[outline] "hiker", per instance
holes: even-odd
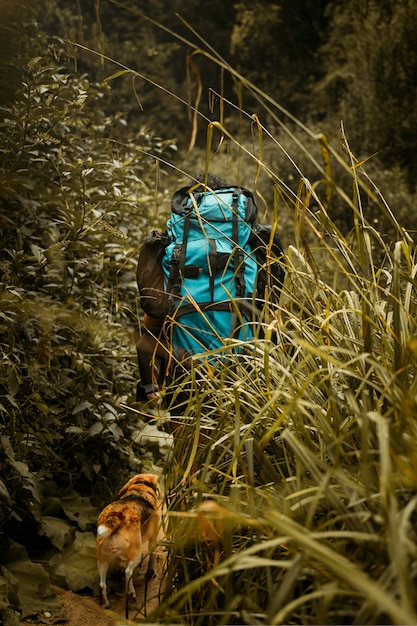
[[[141,379],[138,391],[140,398],[154,399],[162,382],[164,370],[168,361],[186,368],[187,356],[202,354],[209,350],[222,352],[226,338],[235,339],[238,350],[258,334],[260,309],[265,306],[265,298],[278,300],[285,273],[277,260],[283,254],[279,239],[269,226],[256,224],[257,206],[250,190],[231,185],[220,177],[209,174],[200,176],[174,194],[171,206],[172,211],[165,234],[154,232],[142,248],[139,258],[137,278],[141,305],[146,314],[141,334],[136,342]],[[159,374],[154,371],[155,359],[161,359]]]

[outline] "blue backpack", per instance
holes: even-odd
[[[143,247],[139,260],[137,276],[141,306],[152,317],[169,317],[166,326],[169,342],[176,358],[182,360],[185,356],[200,354],[210,350],[221,352],[225,345],[225,339],[230,338],[246,342],[251,340],[257,332],[259,312],[267,289],[278,297],[284,277],[284,271],[276,259],[283,254],[278,237],[271,235],[271,227],[256,224],[257,208],[252,193],[247,189],[234,187],[200,191],[201,185],[196,192],[187,186],[176,192],[172,198],[171,213],[165,234],[154,232]],[[268,246],[275,258],[271,271],[266,272],[265,267]],[[150,257],[155,260],[153,266]]]
[[[249,241],[257,214],[257,209],[252,194],[248,190],[235,188],[221,189],[211,192],[207,190],[190,193],[186,187],[175,193],[172,200],[172,212],[166,226],[171,242],[166,248],[162,263],[172,323],[170,327],[170,342],[176,354],[196,354],[222,347],[225,338],[232,337],[241,340],[250,340],[253,336],[251,299],[255,291],[257,264],[252,256]]]

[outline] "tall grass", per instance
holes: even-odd
[[[192,391],[178,418],[174,456],[165,470],[169,497],[169,564],[166,589],[160,605],[148,619],[162,622],[200,624],[283,624],[328,624],[415,623],[417,616],[415,596],[417,547],[415,530],[416,514],[417,450],[415,361],[417,356],[415,278],[417,267],[413,242],[392,216],[382,197],[351,154],[348,164],[319,136],[328,159],[339,162],[350,173],[353,191],[350,198],[328,171],[322,187],[303,180],[296,195],[287,194],[285,205],[294,223],[295,234],[284,261],[287,273],[277,318],[263,322],[264,338],[258,338],[247,352],[235,356],[230,346],[229,358],[209,367],[196,361],[188,377],[174,391],[174,404],[183,387]],[[353,215],[354,228],[345,237],[331,219],[326,197],[330,189],[341,197]],[[366,220],[366,202],[377,202],[392,222],[399,238],[389,243]],[[209,535],[197,530],[213,517]],[[198,511],[209,499],[217,503],[213,509]],[[284,197],[278,180],[276,190]]]

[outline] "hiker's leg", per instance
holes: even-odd
[[[165,365],[168,355],[168,351],[161,337],[161,328],[142,328],[142,334],[136,333],[135,334],[139,372],[141,381],[138,387],[137,399],[146,399],[142,396],[148,397],[159,390],[159,385],[163,384],[164,377]],[[154,366],[154,361],[155,357],[161,360],[159,373],[155,373]]]

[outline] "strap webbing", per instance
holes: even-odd
[[[245,291],[243,253],[239,245],[238,200],[239,195],[236,189],[232,197],[232,238],[235,245],[234,260],[234,266],[236,286],[236,297],[240,298],[244,297]]]
[[[173,309],[175,305],[175,298],[180,296],[181,288],[181,284],[183,280],[186,256],[186,252],[190,222],[191,213],[189,210],[184,219],[183,242],[180,244],[176,244],[173,251],[171,261],[171,268],[167,284],[167,291],[169,294],[168,302],[171,309]]]
[[[215,279],[217,272],[217,256],[216,241],[213,239],[209,239],[209,265],[208,267],[210,279],[210,298],[212,302],[214,299],[214,289]]]

